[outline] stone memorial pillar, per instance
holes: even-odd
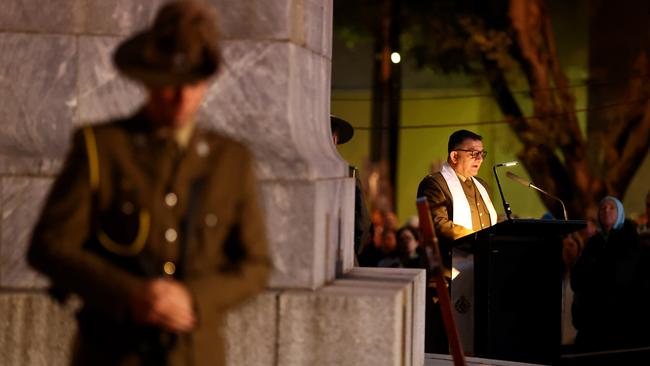
[[[227,316],[228,362],[233,365],[423,365],[424,273],[416,270],[352,269],[354,184],[347,176],[348,167],[333,147],[329,130],[332,0],[208,0],[219,9],[225,66],[207,94],[200,119],[206,125],[247,143],[255,153],[274,266],[269,290]],[[66,365],[75,328],[73,318],[74,304],[61,308],[46,297],[47,281],[27,267],[24,257],[30,233],[45,196],[60,167],[73,127],[133,112],[143,99],[143,92],[117,74],[110,61],[113,48],[126,36],[146,26],[163,0],[4,0],[0,14],[0,263],[0,365]]]

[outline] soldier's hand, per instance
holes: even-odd
[[[135,321],[139,323],[158,326],[166,330],[173,332],[188,332],[194,329],[196,325],[196,319],[193,306],[192,298],[186,287],[181,283],[177,281],[169,279],[155,279],[148,282],[145,288],[132,302],[132,315]]]

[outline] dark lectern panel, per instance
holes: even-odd
[[[585,221],[535,220],[509,220],[454,241],[455,247],[474,253],[475,296],[474,318],[475,322],[474,345],[476,356],[480,357],[547,364],[554,364],[559,358],[561,335],[561,274],[562,236],[585,227]]]
[[[582,220],[549,220],[527,219],[514,219],[501,222],[495,225],[474,233],[458,239],[454,242],[454,246],[460,249],[472,251],[475,244],[483,240],[487,240],[491,236],[498,236],[529,237],[536,238],[551,237],[555,238],[558,236],[566,235],[586,227],[586,221]]]

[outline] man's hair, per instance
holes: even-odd
[[[482,141],[482,136],[470,131],[466,130],[458,130],[450,135],[448,143],[448,153],[450,153],[457,148],[462,144],[464,140],[468,139]]]

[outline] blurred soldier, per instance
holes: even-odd
[[[212,78],[219,70],[220,56],[214,10],[197,1],[174,1],[161,8],[151,28],[123,42],[114,55],[115,64],[124,75],[143,84],[148,92],[148,101],[135,115],[76,131],[62,172],[54,184],[34,232],[28,255],[29,263],[50,278],[56,295],[76,293],[85,304],[78,316],[79,331],[72,361],[75,365],[222,365],[225,361],[220,329],[226,311],[264,289],[270,271],[264,223],[258,203],[252,156],[244,146],[219,134],[196,128],[194,118]]]

